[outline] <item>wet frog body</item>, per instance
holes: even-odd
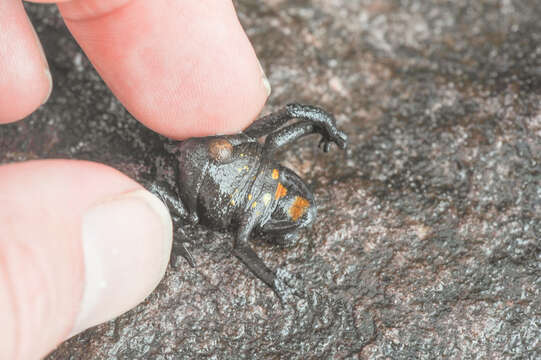
[[[259,159],[261,155],[261,145],[247,136],[217,136],[202,138],[195,138],[184,141],[179,147],[178,166],[179,171],[178,182],[184,186],[179,188],[179,195],[184,204],[188,205],[188,209],[195,221],[216,230],[226,230],[231,228],[242,211],[245,204],[244,203],[252,188],[262,165]]]
[[[178,158],[179,184],[184,184],[179,189],[180,199],[191,211],[192,222],[196,222],[217,230],[234,230],[239,224],[239,220],[248,216],[253,217],[256,232],[268,231],[276,217],[271,217],[278,206],[284,208],[292,221],[282,225],[281,231],[299,229],[310,224],[315,218],[317,208],[311,192],[304,188],[302,181],[294,172],[277,164],[270,158],[263,156],[263,146],[246,135],[238,136],[220,136],[190,139],[182,143],[179,149],[180,154]],[[297,205],[293,210],[289,211],[293,205],[297,197]],[[295,185],[289,186],[293,177]],[[285,215],[281,219],[288,219]]]
[[[246,264],[253,273],[279,294],[284,287],[271,270],[267,268],[250,247],[248,241],[252,234],[259,234],[281,245],[293,245],[298,238],[299,230],[311,225],[316,218],[317,208],[311,191],[297,174],[273,161],[276,150],[306,135],[317,133],[322,136],[320,143],[327,152],[332,142],[344,149],[347,143],[347,136],[338,129],[332,115],[317,107],[291,103],[281,110],[261,118],[256,121],[241,134],[188,139],[180,143],[175,150],[178,175],[176,192],[166,191],[162,187],[155,185],[151,189],[160,196],[168,206],[177,222],[199,223],[213,229],[230,231],[235,234],[234,254]],[[193,265],[194,261],[187,249],[182,247],[184,257]],[[256,139],[266,135],[265,144],[260,144]],[[299,121],[286,126],[287,122],[295,119]]]

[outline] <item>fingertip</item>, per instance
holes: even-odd
[[[52,80],[42,48],[34,29],[27,17],[21,2],[11,0],[2,5],[2,13],[0,17],[0,66],[0,114],[0,123],[7,123],[19,120],[27,116],[47,100],[52,90]]]
[[[93,0],[82,2],[72,2],[58,5],[68,27],[109,86],[131,113],[148,127],[166,136],[178,139],[222,133],[236,133],[242,130],[256,118],[270,93],[270,87],[250,43],[239,22],[231,2],[222,0],[175,2],[162,0],[150,1],[131,1],[117,0],[112,3],[122,3],[121,7],[111,6],[108,12],[104,10],[105,1]]]

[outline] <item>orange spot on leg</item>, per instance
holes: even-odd
[[[274,180],[278,179],[279,175],[279,171],[277,169],[273,169],[272,174],[272,179],[276,179]]]
[[[302,197],[296,196],[294,202],[291,206],[289,210],[289,213],[291,217],[294,221],[297,221],[305,212],[309,205],[309,201],[306,199]]]
[[[275,199],[277,200],[283,197],[287,194],[287,189],[280,183],[279,182],[275,193]]]

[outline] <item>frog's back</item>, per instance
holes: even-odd
[[[239,136],[220,136],[218,137],[196,138],[185,141],[181,146],[179,160],[179,189],[183,202],[194,205],[196,209],[189,209],[196,212],[201,223],[213,228],[224,229],[228,227],[237,212],[242,206],[243,195],[248,192],[258,172],[261,155],[261,145],[254,141],[238,142]]]

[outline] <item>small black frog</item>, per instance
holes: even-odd
[[[256,121],[243,132],[237,135],[212,136],[200,138],[192,138],[178,143],[175,149],[178,175],[176,191],[168,191],[162,186],[153,183],[151,190],[162,198],[171,211],[176,223],[202,224],[215,230],[229,230],[235,234],[234,253],[255,275],[269,286],[281,297],[285,286],[249,246],[248,240],[254,233],[270,239],[275,243],[285,246],[292,246],[298,241],[299,230],[308,226],[315,220],[317,209],[312,192],[298,175],[274,162],[273,156],[277,149],[309,134],[318,133],[322,136],[320,143],[326,153],[333,142],[344,150],[347,144],[347,136],[337,128],[334,117],[320,108],[308,105],[290,104],[281,110],[263,117]],[[196,266],[193,257],[182,243],[181,248],[182,254],[191,265]],[[283,126],[292,119],[300,120],[288,126]],[[267,135],[263,145],[256,140]]]

